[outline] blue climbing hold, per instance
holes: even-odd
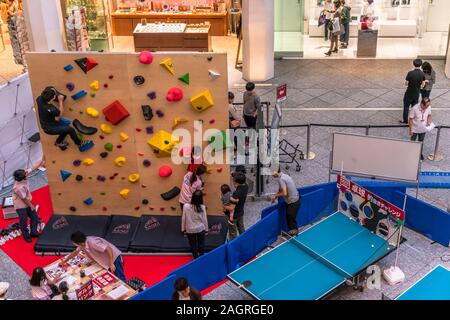
[[[91,205],[93,203],[93,199],[92,198],[88,198],[83,201],[86,205]]]
[[[84,142],[80,147],[79,145],[79,151],[81,152],[85,152],[89,150],[95,146],[94,142],[92,140]]]
[[[64,170],[60,170],[61,177],[63,182],[64,182],[73,174],[69,172]]]
[[[87,95],[87,92],[84,90],[82,90],[80,91],[75,94],[71,96],[74,101],[78,100]]]
[[[64,69],[66,71],[71,71],[73,68],[74,67],[70,64],[69,64],[65,66]]]

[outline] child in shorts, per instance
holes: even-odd
[[[223,206],[225,207],[230,205],[231,203],[232,205],[231,200],[232,194],[230,186],[226,184],[225,184],[221,186],[221,201]],[[229,211],[231,210],[224,209],[224,213],[227,217],[228,218],[227,220],[229,224],[234,224],[233,219],[234,214],[234,210]]]

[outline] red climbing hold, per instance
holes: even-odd
[[[137,133],[138,132],[141,132],[143,130],[140,128],[136,128]]]
[[[164,165],[160,167],[159,172],[159,176],[165,178],[170,177],[172,175],[172,171],[173,172],[171,167],[167,165]]]
[[[138,206],[133,209],[136,210],[136,211],[140,209],[140,207]]]
[[[153,58],[154,58],[151,52],[147,51],[142,51],[139,55],[139,62],[143,64],[151,64],[153,62]]]
[[[218,168],[217,171],[219,173],[221,173],[223,170],[223,168]]]
[[[170,88],[166,97],[166,99],[170,102],[174,102],[182,100],[183,96],[183,92],[180,88],[174,87],[172,88]]]
[[[214,124],[215,123],[215,119],[211,119],[209,122],[210,124]]]

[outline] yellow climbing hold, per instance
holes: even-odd
[[[161,65],[167,69],[170,73],[174,75],[175,73],[171,58],[168,58],[166,59],[159,64]]]
[[[180,117],[176,117],[174,120],[173,127],[172,125],[172,130],[174,130],[179,124],[188,122],[189,120],[186,118]]]
[[[128,176],[128,178],[129,182],[134,183],[138,182],[140,178],[140,175],[138,174],[132,174]]]
[[[211,167],[207,166],[206,172],[208,173],[206,174],[212,174],[213,170]]]
[[[95,80],[97,81],[93,81],[90,85],[90,89],[94,91],[98,91],[99,89],[99,81]]]
[[[92,107],[88,107],[88,109],[87,107],[85,113],[91,117],[96,118],[100,117],[99,116],[99,112],[96,109]]]
[[[101,124],[100,127],[100,129],[103,133],[108,134],[112,133],[112,127],[110,125],[106,124]]]
[[[212,97],[211,92],[208,90],[205,91],[196,95],[192,97],[190,101],[192,106],[196,111],[201,112],[206,110],[214,105],[214,101]]]
[[[83,160],[83,164],[87,166],[92,166],[90,165],[94,164],[94,160],[90,158],[87,158]]]
[[[123,142],[127,141],[129,138],[130,137],[126,134],[122,132],[120,134],[120,140]]]
[[[179,142],[179,140],[166,131],[160,130],[150,138],[147,142],[151,147],[158,150],[158,153],[156,153],[157,158],[158,157],[169,157],[171,154],[172,150]]]
[[[120,167],[124,166],[126,162],[126,158],[124,157],[117,157],[114,162],[115,162],[116,165]]]
[[[122,190],[121,190],[119,194],[120,194],[120,196],[124,199],[128,199],[130,191],[129,189],[124,189]]]

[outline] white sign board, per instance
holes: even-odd
[[[420,157],[422,150],[422,144],[418,142],[360,135],[344,134],[337,133],[333,135],[333,145],[331,169],[331,173],[340,173],[342,169],[343,175],[350,175],[362,177],[377,178],[386,180],[412,182],[417,182],[420,169]]]

